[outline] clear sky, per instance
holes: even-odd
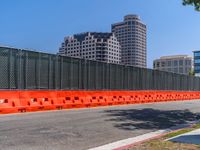
[[[124,15],[131,14],[135,14],[139,15],[144,23],[147,24],[148,31],[147,35],[148,59],[148,67],[152,68],[152,63],[153,59],[158,58],[163,55],[186,54],[192,55],[192,50],[200,50],[200,12],[195,12],[192,6],[184,7],[181,0],[0,0],[0,45],[5,45],[20,48],[27,48],[52,53],[56,53],[60,45],[63,40],[64,36],[70,35],[81,32],[89,31],[110,32],[112,23],[122,21]]]

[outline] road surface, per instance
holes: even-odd
[[[44,112],[4,115],[0,115],[0,149],[5,150],[71,150],[83,150],[99,146],[127,138],[136,136],[161,129],[163,129],[180,124],[186,123],[186,122],[200,119],[200,101],[196,101],[174,102],[149,104],[120,106],[112,107],[106,107],[87,109],[68,110]]]

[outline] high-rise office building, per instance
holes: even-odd
[[[194,72],[196,76],[200,76],[200,50],[192,52],[194,53]]]
[[[189,73],[192,69],[192,57],[191,57],[187,55],[175,55],[173,56],[164,56],[159,59],[154,60],[154,64],[153,65],[154,69],[159,70],[170,72],[182,74],[184,74],[188,75]]]
[[[138,67],[146,68],[147,50],[146,45],[146,26],[140,19],[137,15],[128,15],[124,17],[124,21],[118,23],[112,24],[112,31],[116,36],[121,46],[121,50],[122,56],[121,54],[123,64],[132,65]]]
[[[119,64],[121,61],[121,50],[120,45],[117,39],[113,33],[85,32],[87,33],[76,34],[72,36],[68,37],[65,38],[59,50],[59,54],[61,55],[74,57],[87,59],[100,61],[110,63],[114,63]]]

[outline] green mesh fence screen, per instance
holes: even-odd
[[[200,78],[196,77],[154,70],[122,65],[104,63],[102,62],[88,60],[73,58],[49,54],[17,49],[2,47],[0,47],[0,89],[50,89],[73,90],[175,90],[196,91],[200,90]]]

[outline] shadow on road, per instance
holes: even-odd
[[[112,118],[106,121],[110,121],[114,122],[114,126],[120,129],[128,130],[141,129],[163,129],[171,127],[179,124],[183,124],[188,122],[189,121],[194,121],[200,119],[200,113],[193,113],[188,110],[172,110],[166,111],[154,109],[144,109],[140,110],[136,109],[130,109],[126,110],[106,110],[104,113],[110,117]]]

